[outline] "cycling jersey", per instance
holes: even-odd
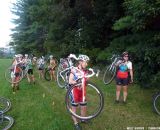
[[[38,62],[38,66],[39,70],[43,70],[45,66],[45,62],[44,59],[41,58]]]
[[[126,62],[122,62],[122,60],[118,67],[117,76],[119,78],[128,78],[128,70],[131,69],[132,69],[132,62],[128,61]]]
[[[85,89],[86,85],[85,85],[83,90],[82,91],[82,86],[76,86],[73,90],[70,96],[72,97],[72,102],[71,100],[72,104],[73,105],[75,105],[73,106],[78,105],[79,102],[81,106],[82,105],[86,104],[86,101],[83,101],[83,94],[85,97],[86,93],[86,90]],[[78,70],[74,69],[70,71],[72,72],[71,73],[74,75],[73,80],[76,81],[78,80],[81,75],[81,74]],[[84,73],[86,72],[84,71],[83,71]],[[85,78],[84,80],[86,80]]]

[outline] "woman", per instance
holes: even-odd
[[[40,79],[44,79],[44,75],[45,63],[44,56],[40,57],[40,58],[38,62],[38,63],[39,77]]]
[[[82,92],[82,88],[81,86],[79,87],[75,87],[73,90],[73,92],[71,96],[73,97],[73,101],[71,102],[72,104],[72,109],[75,113],[77,111],[77,107],[78,109],[80,104],[80,109],[82,117],[83,116],[85,116],[86,112],[86,107],[87,103],[86,101],[84,102],[81,100],[83,99],[82,95],[83,91]],[[85,55],[79,55],[78,59],[78,63],[77,68],[78,69],[85,73],[87,72],[85,70],[88,65],[89,57]],[[69,77],[69,84],[72,85],[77,83],[78,78],[81,74],[78,70],[74,69],[72,69]],[[81,130],[81,128],[77,120],[77,117],[76,119],[73,115],[72,118],[74,122],[75,128],[77,130]]]
[[[122,60],[119,60],[116,64],[116,65],[118,69],[117,68],[116,81],[116,101],[114,102],[119,103],[120,94],[121,90],[122,87],[123,89],[123,103],[125,104],[127,99],[128,91],[128,86],[129,82],[132,83],[133,81],[133,72],[132,63],[133,62],[129,61],[129,57],[128,52],[123,52],[122,55]]]
[[[32,81],[35,85],[35,80],[33,72],[33,64],[31,59],[28,58],[30,57],[26,57],[26,65],[27,75],[28,83],[30,84]]]
[[[19,53],[17,56],[16,54],[12,63],[11,71],[13,72],[11,72],[12,84],[11,85],[13,90],[13,94],[15,94],[16,90],[19,90],[19,81],[21,77],[20,77],[22,72],[20,68],[21,65],[19,65],[23,62],[21,60],[21,56]]]
[[[53,77],[56,82],[56,80],[55,69],[57,65],[56,62],[56,61],[51,54],[49,58],[50,58],[49,66],[48,67],[50,71],[50,76],[52,81],[53,79]]]

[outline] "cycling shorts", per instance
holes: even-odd
[[[28,69],[28,74],[34,75],[33,74],[33,69]]]
[[[78,106],[79,103],[81,106],[84,106],[88,103],[85,101],[83,101],[83,92],[81,87],[74,87],[70,95],[71,101],[72,106]]]

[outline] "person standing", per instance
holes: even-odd
[[[133,62],[129,61],[129,56],[128,51],[127,53],[126,51],[122,53],[122,60],[119,60],[116,64],[117,68],[116,79],[116,101],[114,102],[119,103],[120,97],[121,88],[123,88],[123,103],[125,104],[127,100],[128,92],[128,84],[133,82],[133,70],[132,63]]]

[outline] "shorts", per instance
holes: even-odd
[[[38,68],[38,70],[44,70],[44,68]]]
[[[20,73],[15,73],[15,77],[19,77],[20,75]]]
[[[79,103],[81,106],[84,106],[88,103],[85,101],[83,101],[83,92],[81,88],[77,87],[73,88],[73,89],[70,95],[71,101],[72,106],[78,106]]]
[[[49,68],[50,71],[55,71],[55,67],[53,68]]]
[[[33,69],[28,69],[28,74],[34,75],[33,74]]]
[[[129,83],[129,78],[118,78],[116,75],[116,84],[118,85],[127,86]]]

